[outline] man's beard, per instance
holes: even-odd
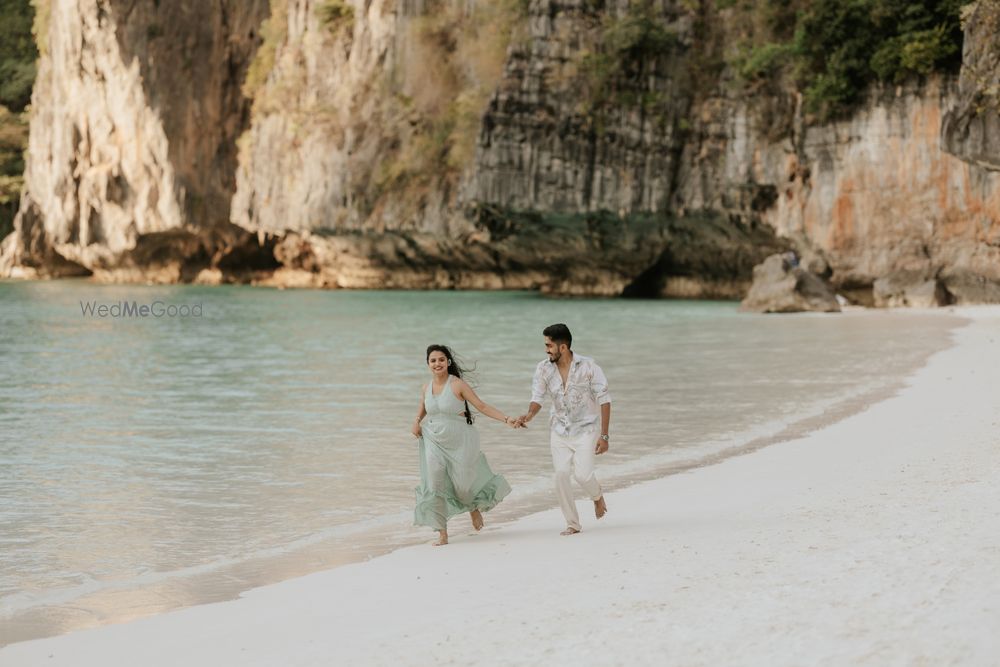
[[[554,356],[550,355],[550,363],[557,363],[561,357],[561,352],[557,353],[556,352]]]

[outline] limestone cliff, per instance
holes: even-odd
[[[272,19],[288,28],[275,53],[273,71],[256,94],[254,124],[243,141],[232,220],[241,226],[282,236],[275,253],[283,265],[273,280],[285,283],[358,287],[525,287],[563,293],[738,297],[746,289],[753,265],[783,245],[752,211],[699,208],[677,216],[669,204],[686,135],[681,127],[692,103],[690,63],[685,58],[693,32],[693,16],[667,2],[657,7],[665,49],[642,86],[663,105],[657,113],[610,105],[599,128],[579,95],[581,62],[600,42],[605,17],[629,14],[627,1],[597,11],[587,2],[403,2],[375,0],[323,21],[338,1],[291,0],[272,5]]]
[[[1000,0],[982,0],[966,6],[964,18],[966,33],[963,49],[963,64],[955,103],[945,116],[942,137],[943,145],[946,150],[976,165],[989,170],[1000,170],[1000,49],[997,45],[997,36],[1000,31]]]
[[[359,287],[524,287],[561,293],[741,297],[748,286],[754,264],[792,245],[835,287],[859,303],[889,305],[1000,300],[1000,181],[989,165],[998,155],[987,142],[975,148],[943,118],[962,113],[964,83],[943,75],[873,89],[850,117],[822,124],[808,118],[796,93],[780,86],[751,93],[737,84],[725,57],[740,16],[711,2],[551,0],[287,0],[179,8],[180,3],[53,0],[49,51],[41,62],[22,210],[1,261],[46,272],[93,271],[102,279],[251,280],[272,284]],[[985,28],[973,21],[967,35]]]
[[[238,247],[247,234],[228,223],[229,203],[234,189],[235,139],[247,124],[249,105],[240,92],[245,70],[257,44],[256,31],[268,7],[263,0],[203,3],[143,2],[135,0],[52,0],[47,6],[47,27],[32,100],[32,116],[23,195],[13,237],[4,242],[7,271],[30,275],[97,274],[105,279],[178,281],[191,278],[210,261],[208,254]]]

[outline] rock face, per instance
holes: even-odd
[[[927,275],[922,272],[912,272],[900,271],[881,278],[875,281],[873,290],[875,305],[882,307],[900,307],[904,306],[921,307],[932,307],[946,305],[952,303],[954,298],[941,281],[936,279],[927,279]]]
[[[278,233],[316,230],[359,231],[367,226],[370,204],[368,195],[382,160],[389,159],[392,143],[400,141],[401,121],[397,116],[396,92],[389,89],[388,72],[395,71],[412,11],[393,0],[378,0],[354,6],[354,13],[331,27],[321,23],[314,0],[274,0],[270,20],[274,27],[285,27],[278,43],[268,47],[275,50],[273,69],[255,93],[254,121],[241,141],[240,163],[236,173],[237,187],[231,210],[232,221],[247,229]],[[382,232],[394,226],[374,223]],[[413,227],[413,219],[396,224]]]
[[[955,101],[954,86],[948,81],[936,80],[919,87],[874,92],[867,106],[848,121],[806,129],[797,152],[780,155],[764,151],[756,161],[761,171],[757,180],[780,184],[780,195],[763,216],[782,236],[801,239],[821,253],[832,269],[831,281],[835,288],[863,303],[879,302],[873,295],[874,282],[893,275],[915,286],[936,280],[958,302],[1000,301],[1000,175],[970,164],[942,151],[940,139],[942,113]]]
[[[736,14],[678,1],[500,0],[290,0],[206,3],[53,0],[49,44],[36,86],[25,193],[14,237],[0,249],[0,273],[93,273],[102,280],[254,280],[272,284],[335,287],[520,287],[574,294],[740,298],[748,292],[754,265],[793,246],[838,291],[858,303],[887,306],[1000,300],[1000,154],[989,117],[974,114],[973,75],[996,62],[970,44],[990,42],[1000,28],[969,22],[962,79],[939,78],[873,91],[852,117],[824,125],[806,125],[798,98],[784,90],[748,97],[725,68],[705,66],[706,54],[722,54]],[[649,32],[641,52],[625,49],[615,68],[594,60],[612,27],[635,16],[640,6]],[[239,93],[254,53],[257,72],[250,101]]]
[[[266,1],[202,3],[139,3],[122,0],[51,0],[47,33],[32,100],[33,109],[26,169],[26,185],[15,227],[16,242],[8,260],[31,275],[104,274],[122,279],[191,280],[210,259],[209,254],[246,240],[247,235],[227,222],[236,166],[235,139],[247,121],[249,106],[239,93],[244,72],[257,44],[255,32],[266,11]]]
[[[278,254],[283,267],[274,278],[291,284],[352,287],[477,287],[534,288],[553,293],[738,298],[746,291],[753,265],[786,245],[750,211],[697,210],[681,215],[669,206],[685,139],[679,128],[691,105],[684,40],[690,41],[691,18],[672,3],[662,3],[661,15],[678,44],[661,58],[648,84],[664,107],[656,118],[632,107],[607,110],[600,129],[580,106],[577,66],[597,38],[595,24],[604,16],[581,1],[531,3],[529,14],[514,0],[433,3],[377,1],[355,9],[351,20],[325,25],[315,2],[290,0],[277,17],[289,27],[275,57],[275,67],[256,100],[255,121],[244,140],[232,221],[246,229],[293,235]],[[630,4],[618,1],[608,12],[625,12]],[[423,160],[422,153],[441,153],[437,162]]]
[[[715,298],[736,299],[746,292],[752,268],[766,251],[783,247],[767,229],[741,229],[714,219],[668,219],[652,215],[624,218],[598,213],[585,215],[545,216],[538,214],[506,215],[501,228],[495,226],[489,241],[443,238],[437,234],[391,231],[375,234],[348,234],[305,232],[287,233],[274,250],[283,267],[263,284],[348,288],[493,289],[536,289],[552,294],[651,297]]]
[[[785,313],[809,311],[828,312],[840,312],[840,307],[832,288],[819,276],[798,265],[784,254],[775,254],[753,269],[753,283],[746,298],[742,302],[741,309],[748,311],[766,313]]]

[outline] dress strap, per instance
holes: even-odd
[[[448,387],[453,376],[449,373],[446,381],[442,388],[441,392],[437,396],[433,392],[433,380],[427,383],[427,394],[432,398],[439,399],[444,396],[444,392]]]

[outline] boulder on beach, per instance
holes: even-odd
[[[741,304],[741,309],[745,311],[768,313],[784,313],[810,311],[825,312],[840,312],[840,305],[832,288],[822,277],[800,266],[794,253],[772,254],[763,262],[754,268],[752,285],[746,297]]]

